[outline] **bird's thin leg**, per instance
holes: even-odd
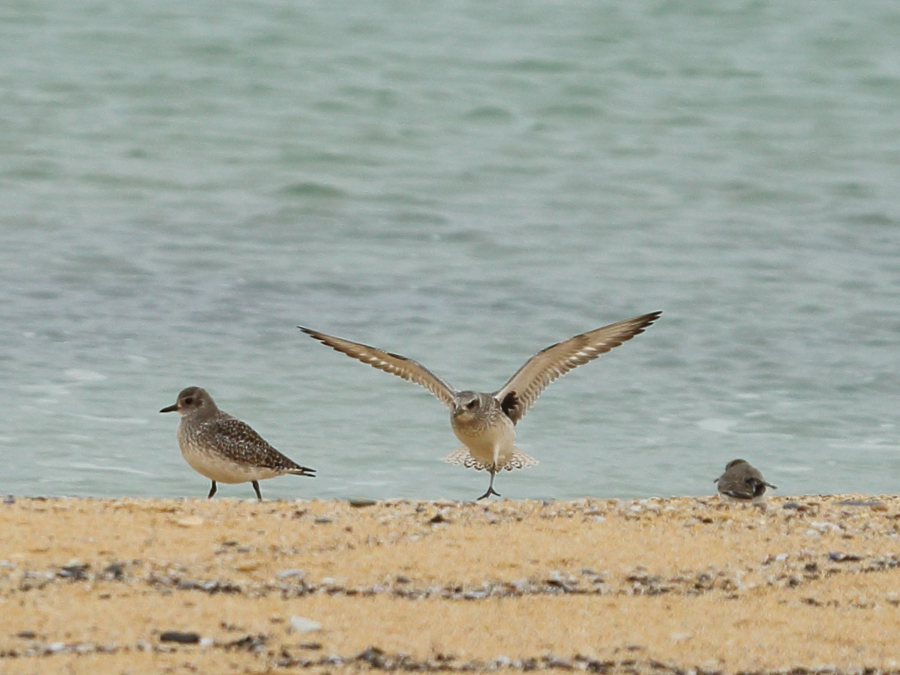
[[[254,489],[259,500],[260,501],[262,501],[262,498],[258,481],[255,480],[251,482]]]
[[[217,486],[216,481],[213,480],[212,483],[211,488],[208,494],[208,499],[210,499],[216,494],[217,490]]]
[[[495,469],[491,468],[490,471],[490,482],[488,490],[482,495],[477,499],[480,500],[485,499],[492,495],[501,496],[500,493],[496,492],[493,488],[493,484],[495,473]]]

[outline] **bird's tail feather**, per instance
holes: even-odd
[[[468,449],[464,444],[444,457],[445,462],[456,465],[462,465],[468,468],[476,468],[475,465],[478,464],[479,469],[483,468],[478,461],[473,458]]]
[[[447,455],[443,460],[449,463],[479,470],[489,470],[490,466],[472,456],[468,448],[464,444]],[[512,456],[501,466],[497,467],[497,471],[504,469],[508,470],[519,469],[537,465],[540,462],[515,446],[512,449]]]
[[[285,473],[301,476],[316,477],[316,470],[311,468],[300,466],[289,470]]]
[[[511,459],[504,468],[511,470],[515,468],[519,468],[523,469],[529,467],[538,465],[539,461],[526,453],[517,447],[513,447],[513,455]]]

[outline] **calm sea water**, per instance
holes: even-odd
[[[302,3],[259,0],[111,3],[23,0],[0,7],[0,492],[26,495],[204,497],[209,483],[183,463],[175,438],[176,418],[158,414],[185,385],[205,386],[223,409],[247,421],[284,453],[320,471],[317,480],[283,477],[262,484],[265,497],[475,497],[486,488],[487,476],[441,462],[457,445],[445,407],[424,390],[325,349],[296,330],[297,323],[414,357],[459,388],[496,389],[535,351],[574,334],[656,309],[665,313],[644,335],[551,385],[519,427],[519,444],[542,462],[535,469],[499,475],[497,489],[508,498],[557,498],[708,494],[727,460],[746,457],[783,493],[896,492],[900,483],[900,10],[895,0],[803,5],[762,0],[583,2]],[[250,485],[219,487],[224,497],[252,497]]]

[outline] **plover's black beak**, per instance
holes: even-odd
[[[166,413],[175,411],[179,410],[178,409],[177,403],[172,405],[164,408],[159,411],[161,413]]]

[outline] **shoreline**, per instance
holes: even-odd
[[[474,502],[393,500],[375,502],[172,499],[17,498],[0,505],[0,672],[115,672],[166,668],[168,672],[357,671],[361,669],[450,671],[582,669],[597,672],[851,672],[867,668],[900,671],[900,496],[851,495],[770,497],[768,510],[722,503],[717,497]]]

